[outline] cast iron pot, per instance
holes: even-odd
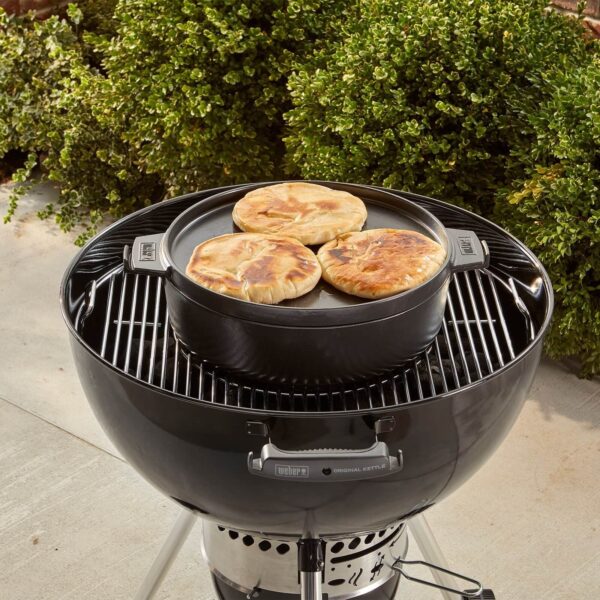
[[[409,361],[431,344],[442,324],[449,282],[453,273],[487,266],[489,259],[487,248],[472,231],[445,228],[435,216],[412,201],[380,189],[354,184],[314,181],[319,184],[354,194],[365,202],[369,214],[364,229],[384,227],[415,230],[437,241],[446,251],[446,261],[431,279],[412,289],[387,298],[369,301],[340,292],[322,280],[314,290],[304,296],[275,305],[258,304],[220,294],[195,283],[185,275],[186,266],[195,247],[202,242],[217,236],[238,231],[231,217],[234,204],[249,191],[275,182],[242,186],[222,192],[201,201],[182,213],[163,234],[137,237],[131,249],[126,249],[125,264],[132,272],[162,274],[165,279],[165,289],[170,318],[176,336],[191,352],[239,377],[285,384],[314,385],[345,383],[373,377]]]

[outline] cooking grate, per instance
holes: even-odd
[[[451,282],[443,326],[433,344],[413,361],[377,380],[353,387],[328,385],[313,389],[256,387],[231,378],[227,374],[189,354],[174,336],[165,299],[162,279],[156,276],[125,273],[120,265],[91,283],[75,323],[77,330],[102,357],[116,368],[147,383],[190,399],[255,410],[321,412],[359,410],[395,405],[427,399],[446,392],[452,392],[489,376],[515,358],[536,337],[533,322],[512,278],[499,275],[490,269],[455,274]]]

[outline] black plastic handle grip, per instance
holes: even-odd
[[[162,233],[136,237],[132,246],[126,246],[124,250],[124,265],[127,270],[136,273],[162,275],[166,274],[167,268],[161,260],[161,242],[164,234]]]
[[[403,469],[403,456],[400,449],[395,456],[391,456],[387,444],[377,440],[370,448],[355,450],[333,449],[320,449],[296,451],[282,450],[271,443],[264,444],[259,457],[255,457],[253,451],[248,454],[248,470],[253,474],[274,479],[289,480],[301,482],[347,481],[368,479],[387,475]]]
[[[449,242],[450,262],[452,271],[457,272],[465,271],[480,268],[485,268],[489,266],[490,259],[489,250],[487,244],[479,239],[475,232],[469,230],[451,229],[446,229]]]

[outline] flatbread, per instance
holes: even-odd
[[[312,290],[320,279],[321,269],[315,254],[295,239],[276,235],[249,233],[238,233],[223,235],[203,242],[195,248],[186,269],[187,276],[197,283],[216,292],[257,303],[275,304],[284,300],[298,297]]]
[[[317,255],[323,271],[323,278],[337,289],[356,296],[373,299],[386,297],[415,287],[428,280],[439,270],[445,259],[446,253],[442,246],[428,237],[415,231],[384,228],[344,234],[324,245],[320,248]]]
[[[343,233],[351,231],[360,231],[367,217],[367,210],[361,199],[345,191],[335,190],[319,185],[301,182],[292,182],[269,186],[251,191],[235,204],[233,211],[233,220],[242,231],[253,232],[275,233],[292,237],[307,245],[315,245],[324,243]]]

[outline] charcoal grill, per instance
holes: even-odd
[[[80,379],[97,417],[119,450],[149,481],[184,507],[184,512],[138,596],[149,599],[195,517],[202,516],[205,554],[215,578],[215,591],[220,598],[302,599],[361,597],[374,600],[393,597],[401,574],[414,580],[406,556],[406,526],[408,522],[433,570],[434,582],[447,596],[459,586],[463,597],[490,598],[494,596],[469,578],[461,587],[447,568],[421,513],[461,485],[494,451],[516,419],[539,362],[541,343],[552,312],[552,288],[543,267],[526,247],[495,225],[475,215],[433,199],[397,192],[431,211],[446,227],[471,229],[490,247],[490,268],[455,274],[451,282],[443,325],[432,345],[415,359],[384,376],[357,384],[284,387],[240,379],[188,353],[173,333],[160,276],[128,273],[123,266],[123,250],[137,237],[163,232],[182,211],[223,188],[189,195],[152,206],[114,224],[89,243],[75,259],[63,279],[61,299]]]

